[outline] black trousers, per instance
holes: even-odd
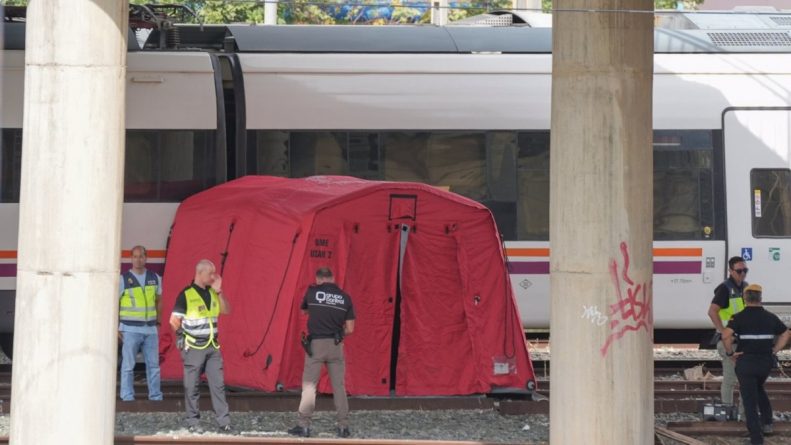
[[[764,388],[764,384],[768,377],[773,364],[772,355],[749,355],[745,354],[737,360],[735,370],[739,382],[741,397],[743,401],[747,426],[752,444],[763,444],[763,425],[771,425],[773,415],[770,401]]]

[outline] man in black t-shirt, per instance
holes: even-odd
[[[316,388],[319,378],[322,365],[326,365],[333,389],[333,394],[337,415],[337,435],[343,438],[351,436],[348,426],[348,403],[345,387],[345,365],[342,340],[344,336],[353,333],[355,316],[351,298],[335,284],[333,274],[329,268],[319,268],[316,273],[316,285],[308,288],[300,308],[308,314],[308,342],[303,373],[302,394],[299,410],[299,424],[288,430],[289,434],[305,437],[310,437],[310,424],[315,405]]]
[[[773,355],[783,348],[791,337],[791,332],[777,316],[765,310],[762,306],[762,287],[756,284],[751,284],[744,289],[743,299],[746,307],[732,318],[723,332],[723,341],[726,353],[735,363],[735,370],[739,382],[751,444],[755,445],[763,444],[763,434],[772,432],[772,408],[764,387],[765,382],[773,366],[774,359]],[[738,336],[738,353],[734,346],[734,336]],[[774,342],[776,335],[780,337]]]

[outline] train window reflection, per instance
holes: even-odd
[[[549,131],[519,132],[518,177],[518,217],[519,225],[518,236],[520,240],[532,240],[545,241],[549,239],[549,158],[550,154],[549,149],[550,135]]]
[[[125,184],[125,202],[176,202],[216,184],[216,152],[212,131],[202,130],[128,130],[126,137]]]
[[[0,202],[7,203],[15,203],[19,202],[22,143],[22,129],[2,129],[2,138],[0,148]]]
[[[305,177],[315,175],[341,175],[346,174],[346,161],[345,157],[346,147],[346,133],[336,132],[291,132],[290,149],[291,177]]]
[[[791,237],[791,171],[784,169],[771,170],[767,169],[751,170],[752,222],[753,236],[758,237]]]
[[[478,201],[487,198],[488,193],[486,183],[486,155],[485,132],[446,132],[439,133],[419,132],[411,133],[402,133],[384,133],[384,174],[386,180],[397,181],[414,181],[442,187],[454,192]]]
[[[347,175],[367,179],[381,179],[380,166],[380,149],[379,134],[375,132],[297,132],[275,131],[254,131],[248,138],[250,146],[248,152],[254,153],[254,173],[286,177],[305,177],[315,175]]]
[[[712,132],[707,130],[656,130],[654,134],[653,150],[654,168],[654,240],[689,240],[706,239],[713,235],[706,227],[712,228],[714,219],[713,192],[713,141]]]
[[[549,131],[398,131],[376,132],[350,131],[252,131],[248,140],[251,145],[249,153],[254,153],[254,173],[290,177],[301,177],[320,174],[342,174],[368,179],[420,182],[442,187],[483,203],[492,211],[499,229],[507,240],[547,241],[549,237]],[[714,189],[713,132],[709,130],[659,130],[654,132],[654,235],[657,240],[707,239],[713,235],[714,215]]]

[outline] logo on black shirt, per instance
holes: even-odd
[[[326,304],[331,305],[343,305],[345,302],[343,295],[329,293],[321,291],[316,291],[315,297],[317,302]]]

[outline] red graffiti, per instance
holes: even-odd
[[[609,315],[610,319],[609,328],[611,332],[600,351],[602,356],[606,356],[610,346],[616,341],[620,339],[628,332],[644,329],[651,335],[653,334],[652,299],[652,282],[637,284],[630,278],[629,273],[630,260],[627,243],[623,242],[619,246],[623,257],[623,269],[620,275],[618,262],[612,258],[609,268],[612,280],[615,288],[618,301],[609,306]],[[623,298],[622,281],[626,286],[626,298]]]

